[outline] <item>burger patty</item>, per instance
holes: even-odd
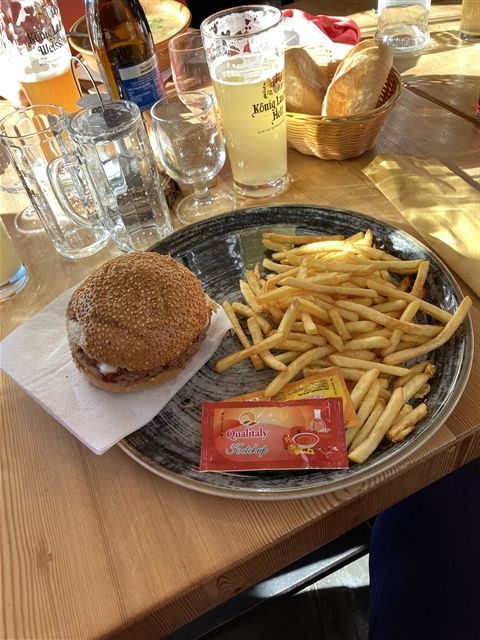
[[[76,346],[73,352],[75,358],[81,366],[94,372],[103,380],[109,382],[134,382],[140,380],[151,378],[166,370],[182,368],[199,348],[201,343],[206,336],[210,323],[210,317],[205,327],[190,344],[185,351],[175,358],[167,363],[158,367],[144,371],[134,371],[124,368],[117,368],[116,372],[108,373],[102,373],[99,368],[101,363],[89,357],[81,347]]]

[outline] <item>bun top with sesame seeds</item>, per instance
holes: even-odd
[[[208,322],[211,310],[201,284],[192,272],[168,256],[152,252],[128,254],[112,259],[101,266],[76,289],[67,307],[67,321],[69,342],[81,348],[90,358],[114,367],[119,367],[134,371],[153,369],[166,364],[182,354],[204,329]]]

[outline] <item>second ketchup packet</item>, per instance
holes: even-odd
[[[314,374],[305,378],[289,383],[276,395],[271,399],[280,401],[305,399],[309,398],[338,397],[342,398],[342,405],[345,428],[354,427],[358,426],[358,419],[349,393],[345,383],[341,369],[337,367],[330,367],[322,370],[321,373]],[[259,390],[242,395],[228,398],[228,401],[245,400],[261,400],[263,397],[263,390]]]
[[[341,399],[337,397],[282,401],[247,401],[204,403],[202,415],[202,437],[200,471],[219,471],[348,468],[348,461]]]

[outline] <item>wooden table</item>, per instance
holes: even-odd
[[[477,357],[465,393],[445,425],[415,454],[375,478],[344,490],[307,499],[276,502],[229,500],[187,490],[149,473],[116,448],[97,458],[2,373],[0,447],[2,479],[0,507],[0,637],[13,639],[158,638],[175,629],[414,492],[480,455],[480,425],[478,403],[480,368]],[[473,184],[478,184],[478,131],[473,116],[478,49],[457,40],[459,4],[432,6],[432,47],[420,57],[400,62],[407,87],[373,151],[351,161],[322,161],[290,150],[288,163],[293,183],[277,203],[312,203],[360,211],[380,218],[412,232],[405,221],[360,170],[381,152],[434,156]],[[114,253],[111,249],[75,263],[58,257],[44,236],[27,237],[11,232],[30,272],[30,282],[20,294],[1,305],[1,338]],[[371,3],[352,2],[341,3],[345,15],[367,9],[355,14],[366,33],[372,24]],[[335,14],[340,3],[324,2],[298,2],[294,6]],[[479,345],[479,299],[473,295],[472,319],[475,327],[475,342]],[[14,212],[21,204],[2,197],[2,212]],[[12,215],[3,216],[12,230]]]

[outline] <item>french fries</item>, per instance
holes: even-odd
[[[300,375],[306,376],[333,365],[342,369],[358,419],[358,425],[345,431],[349,460],[359,464],[365,462],[382,441],[399,442],[407,437],[428,412],[428,394],[436,366],[429,360],[412,361],[430,353],[450,340],[468,314],[472,301],[466,296],[453,314],[427,301],[429,260],[401,260],[375,247],[372,231],[368,230],[348,237],[263,233],[262,245],[272,253],[252,269],[248,269],[239,284],[239,300],[223,303],[242,348],[215,363],[215,370],[220,373],[248,358],[256,368],[268,367],[276,373],[263,392],[265,398],[272,398],[289,382]],[[432,323],[417,319],[417,315],[430,316]]]

